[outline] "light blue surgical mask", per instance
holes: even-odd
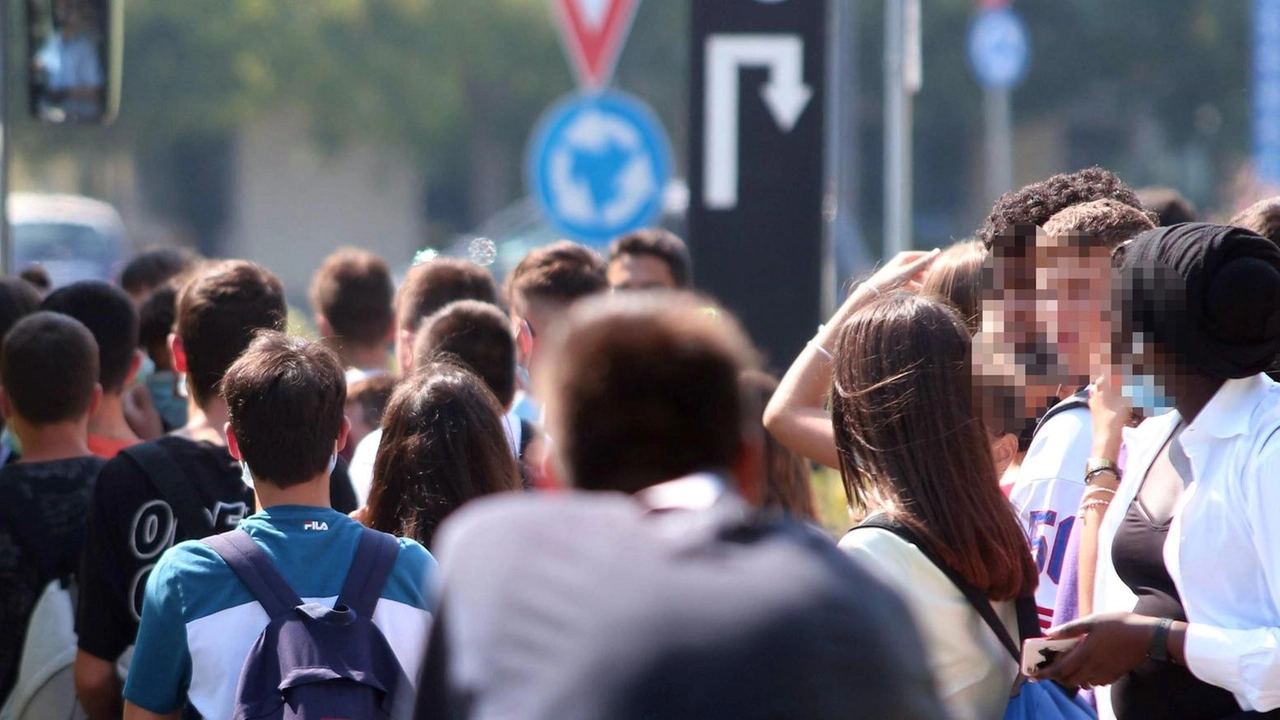
[[[135,385],[140,385],[145,384],[148,380],[156,371],[156,365],[153,359],[149,355],[144,353],[142,361],[136,374],[134,380]]]
[[[1152,375],[1133,374],[1127,375],[1121,389],[1122,395],[1130,400],[1134,408],[1141,410],[1148,416],[1163,414],[1175,408],[1175,401],[1162,384]]]
[[[177,387],[179,378],[173,371],[158,371],[147,377],[146,384],[151,396],[153,404],[163,421],[166,428],[178,428],[186,425],[188,418],[188,409],[186,399],[178,394]]]

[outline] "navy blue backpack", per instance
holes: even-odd
[[[284,579],[267,555],[245,531],[237,529],[202,540],[215,550],[268,613],[270,622],[250,651],[240,677],[236,693],[235,720],[279,719],[284,720],[347,720],[401,717],[412,702],[409,682],[384,635],[372,622],[373,613],[399,552],[398,540],[387,534],[365,529],[343,587],[333,609],[317,603],[304,603]]]

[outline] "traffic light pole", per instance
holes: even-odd
[[[0,274],[8,274],[11,269],[11,228],[8,215],[10,148],[10,129],[8,67],[9,43],[12,36],[10,20],[12,15],[10,8],[10,0],[0,0]]]

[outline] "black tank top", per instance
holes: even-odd
[[[1161,662],[1149,659],[1112,686],[1112,708],[1120,720],[1215,720],[1239,717],[1280,717],[1280,713],[1243,713],[1231,692],[1199,680],[1185,667],[1172,662]],[[1134,612],[1141,615],[1187,621],[1176,587],[1164,564],[1163,551],[1170,523],[1154,523],[1136,496],[1129,508],[1115,537],[1112,552],[1114,567],[1119,577],[1138,597]]]

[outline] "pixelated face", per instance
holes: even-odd
[[[607,270],[608,282],[613,290],[671,289],[676,287],[675,280],[668,265],[661,258],[646,254],[622,254],[609,263]]]
[[[1121,377],[1121,391],[1135,410],[1146,416],[1162,413],[1174,408],[1183,384],[1181,375],[1171,356],[1161,350],[1160,346],[1143,333],[1136,333],[1118,344],[1115,370]]]
[[[1059,364],[1055,370],[1061,383],[1076,386],[1084,384],[1109,362],[1109,328],[1111,291],[1113,275],[1109,251],[1077,237],[1040,237],[1043,243],[1037,247],[1037,326],[1042,332]]]

